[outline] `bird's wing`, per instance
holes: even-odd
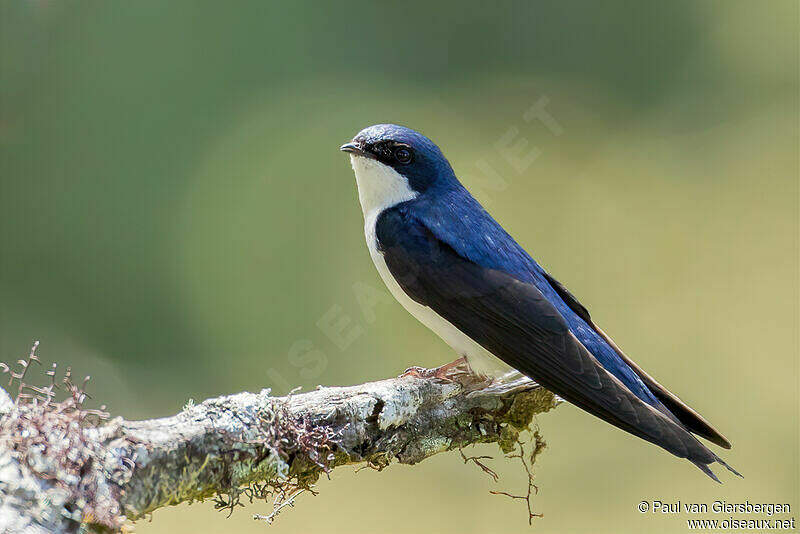
[[[671,412],[691,431],[726,449],[731,449],[731,444],[720,432],[715,429],[699,414],[642,369],[621,350],[608,335],[593,322],[588,311],[566,287],[547,273],[543,272],[546,279],[567,305],[605,340],[608,344],[619,356],[640,378],[651,391],[664,405]]]
[[[617,378],[610,374],[574,336],[561,315],[533,284],[523,282],[500,270],[484,268],[460,256],[446,243],[438,239],[424,224],[397,209],[389,209],[379,216],[376,226],[378,246],[391,273],[406,293],[414,300],[431,308],[497,357],[575,405],[616,426],[706,468],[718,459],[683,427],[634,395]]]

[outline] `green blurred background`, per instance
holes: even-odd
[[[798,506],[798,2],[765,2],[509,2],[405,3],[239,2],[3,2],[0,8],[0,359],[15,360],[38,338],[42,357],[93,376],[90,391],[114,413],[133,419],[175,413],[188,400],[243,390],[357,383],[397,374],[410,365],[438,365],[455,357],[445,345],[388,298],[367,254],[352,171],[337,147],[366,125],[394,121],[420,130],[439,143],[464,182],[512,234],[588,306],[597,320],[635,360],[719,427],[735,445],[725,457],[747,477],[715,485],[694,468],[567,405],[539,419],[550,446],[538,465],[540,532],[684,532],[686,516],[640,515],[639,500],[786,502]],[[414,467],[394,466],[381,473],[342,469],[271,527],[274,532],[524,532],[528,527],[521,503],[487,494],[490,489],[521,491],[525,481],[518,465],[485,446],[502,478],[498,485],[451,453]],[[265,532],[250,514],[268,512],[267,504],[253,505],[227,519],[207,503],[161,510],[137,532]],[[496,147],[505,135],[540,155],[520,171]],[[379,288],[385,297],[371,315],[362,312],[353,288]],[[349,320],[347,343],[330,338],[317,324],[323,318]],[[525,111],[544,102],[558,127],[525,120]]]

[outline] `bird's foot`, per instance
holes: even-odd
[[[466,359],[462,357],[449,363],[433,369],[429,369],[417,366],[408,368],[400,377],[412,377],[426,379],[433,378],[448,381],[453,381],[459,376],[470,373]]]
[[[402,378],[408,377],[421,378],[429,378],[434,370],[418,366],[414,366],[406,369],[399,377]]]

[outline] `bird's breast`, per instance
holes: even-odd
[[[382,211],[375,210],[365,215],[365,239],[372,260],[381,278],[393,296],[410,314],[435,333],[460,355],[466,357],[472,370],[481,375],[498,378],[507,376],[515,371],[473,340],[431,308],[420,303],[409,297],[391,273],[383,256],[379,249],[376,231],[376,222]]]

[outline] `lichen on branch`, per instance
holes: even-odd
[[[43,388],[25,385],[27,369],[39,361],[33,350],[28,360],[20,360],[21,372],[7,369],[18,389],[16,399],[0,405],[0,530],[13,532],[23,528],[44,532],[71,532],[82,525],[113,531],[164,506],[213,498],[217,507],[230,511],[254,500],[272,500],[274,512],[261,518],[270,521],[302,492],[313,492],[316,480],[341,465],[360,464],[380,470],[394,462],[415,464],[432,455],[478,443],[497,443],[506,454],[517,449],[520,432],[529,427],[535,415],[552,409],[558,401],[551,393],[527,380],[487,384],[459,367],[447,366],[447,374],[419,373],[348,387],[321,387],[311,392],[272,397],[268,388],[258,393],[245,392],[188,404],[178,415],[146,421],[127,421],[84,406],[85,387],[62,381],[65,400],[56,401],[56,373],[48,374],[51,384]]]

